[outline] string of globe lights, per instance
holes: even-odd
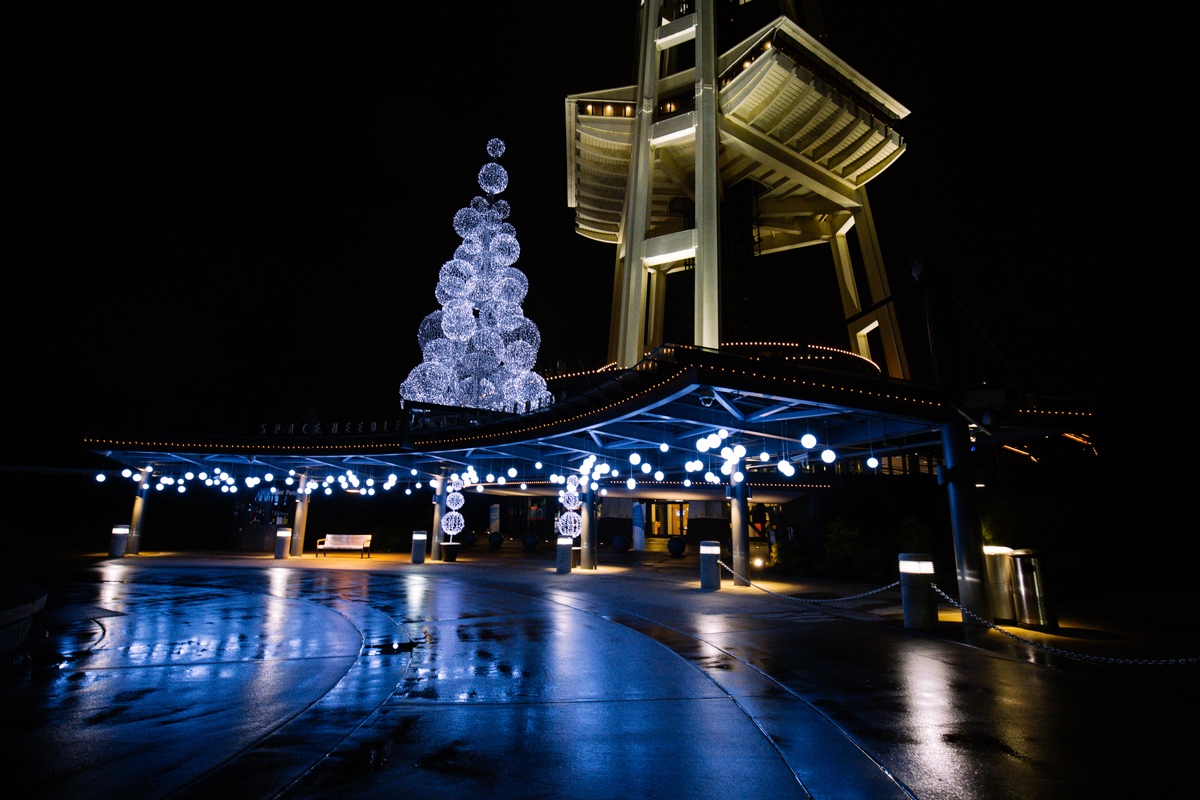
[[[211,472],[188,470],[180,474],[159,473],[153,484],[154,468],[147,467],[140,470],[125,468],[119,473],[123,477],[132,480],[141,490],[149,490],[152,486],[157,492],[172,489],[183,495],[192,486],[201,484],[227,494],[236,494],[240,489],[255,490],[261,485],[272,494],[280,492],[279,483],[275,474],[269,471],[260,476],[256,475],[237,477],[219,467]],[[330,496],[336,487],[347,493],[373,497],[378,491],[389,491],[398,485],[399,477],[393,472],[384,481],[371,476],[363,476],[351,470],[328,474],[323,479],[309,475],[302,488],[298,484],[301,478],[294,470],[289,470],[281,483],[286,487],[296,487],[293,491],[307,495],[319,492]],[[107,476],[102,470],[95,475],[96,482],[106,482]],[[405,487],[405,494],[411,496],[414,486]],[[415,489],[420,490],[424,485],[419,480],[415,482]],[[410,475],[418,478],[419,472],[412,468]],[[430,487],[436,487],[435,481],[430,481]]]

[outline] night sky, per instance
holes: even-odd
[[[9,375],[10,465],[35,458],[23,443],[73,440],[79,430],[252,433],[257,422],[297,420],[315,406],[323,418],[374,418],[395,410],[399,383],[420,360],[416,325],[433,309],[437,270],[458,244],[451,217],[479,191],[474,181],[493,135],[506,140],[512,214],[531,288],[523,308],[544,335],[538,367],[595,368],[605,361],[614,249],[576,235],[566,197],[565,95],[633,83],[636,1],[557,5],[549,26],[515,4],[446,3],[446,21],[430,26],[405,13],[380,16],[152,13],[44,10],[15,22],[9,115],[10,244],[3,314]],[[1102,54],[1081,45],[1076,19],[1047,8],[1037,20],[979,10],[944,13],[945,4],[826,3],[830,48],[913,111],[896,126],[910,148],[869,190],[894,292],[912,281],[906,261],[917,255],[952,275],[957,292],[1035,392],[1100,396],[1107,354],[1087,338],[1112,284],[1089,279],[1108,268],[1103,214],[1109,178],[1096,166],[1104,148],[1068,122],[1092,114],[1106,89],[1093,80]],[[824,327],[820,319],[793,319],[797,341]],[[909,338],[910,358],[926,344]],[[783,284],[777,297],[805,290]]]

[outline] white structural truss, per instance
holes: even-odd
[[[847,233],[855,225],[867,281],[868,307],[888,298],[890,290],[865,186],[904,153],[905,141],[888,126],[910,112],[786,17],[780,17],[725,52],[717,54],[713,0],[692,3],[693,13],[668,12],[663,0],[643,0],[639,20],[639,79],[636,85],[567,97],[568,205],[576,210],[576,230],[583,236],[617,245],[609,357],[621,366],[630,367],[661,342],[666,300],[665,274],[694,266],[694,345],[720,347],[719,205],[726,190],[747,179],[757,183],[758,255],[823,243],[830,245],[846,319],[857,316],[864,307],[852,266]],[[889,376],[907,379],[908,369],[892,306],[886,305],[849,325],[850,342],[859,354],[871,358],[867,334],[878,329]],[[672,50],[693,41],[695,67],[673,71]],[[694,205],[694,221],[672,210],[672,201]]]

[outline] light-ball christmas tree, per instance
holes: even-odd
[[[445,405],[520,412],[548,405],[554,401],[541,376],[531,372],[541,343],[538,327],[524,316],[521,304],[529,288],[525,274],[513,266],[521,254],[514,227],[505,221],[511,211],[508,202],[496,198],[508,185],[507,171],[494,160],[481,169],[477,181],[488,197],[478,196],[454,215],[453,225],[462,242],[441,269],[435,295],[442,308],[428,315],[419,325],[418,338],[424,361],[412,370],[399,389],[404,400]],[[487,143],[488,154],[495,160],[504,153],[505,144],[494,138]]]

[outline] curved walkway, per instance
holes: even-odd
[[[627,797],[968,798],[1107,796],[1120,786],[1148,793],[1181,774],[1195,735],[1182,733],[1183,700],[1140,691],[1125,671],[1054,669],[1006,654],[905,632],[887,617],[789,604],[746,588],[703,594],[689,570],[631,566],[557,576],[544,560],[482,558],[447,564],[388,561],[150,558],[105,561],[57,574],[45,619],[51,635],[29,675],[8,680],[1,691],[20,788],[60,797],[194,797],[441,796],[595,798]]]

